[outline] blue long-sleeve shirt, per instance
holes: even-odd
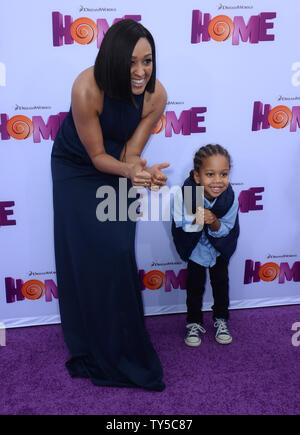
[[[189,258],[196,263],[206,267],[213,267],[216,263],[216,259],[220,254],[212,245],[209,241],[204,231],[203,230],[200,239]],[[208,228],[208,233],[210,236],[218,238],[227,236],[234,226],[239,206],[238,199],[235,197],[233,204],[226,214],[221,218],[219,218],[220,223],[220,227],[218,231],[214,232]],[[176,227],[181,227],[186,232],[194,232],[202,230],[202,225],[196,224],[192,224],[195,218],[195,214],[187,214],[183,204],[180,200],[178,203],[182,204],[182,220],[175,220]],[[211,209],[214,205],[217,199],[211,202],[204,197],[204,208]],[[176,206],[176,200],[175,202],[175,208]]]

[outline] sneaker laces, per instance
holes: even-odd
[[[217,328],[218,328],[216,333],[217,335],[222,334],[230,335],[229,329],[228,328],[227,323],[225,319],[216,319],[216,321],[214,323],[214,327]]]
[[[203,327],[202,325],[195,323],[193,324],[190,325],[192,326],[187,325],[188,328],[190,328],[188,333],[189,335],[193,335],[197,334],[197,332],[198,330],[203,333],[206,333],[206,331]]]

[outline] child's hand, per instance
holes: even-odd
[[[210,210],[206,209],[204,209],[204,224],[210,225],[214,223],[218,220],[216,216]]]
[[[204,224],[208,225],[211,231],[216,232],[220,227],[220,222],[216,216],[210,210],[200,207],[198,207],[196,213],[195,220],[194,218],[193,224],[197,224],[204,225]]]
[[[204,209],[204,224],[207,224],[212,232],[217,232],[219,229],[221,225],[221,224],[217,217],[211,211],[207,209]]]
[[[194,226],[194,224],[201,225],[203,226],[205,222],[204,221],[204,213],[205,209],[201,207],[198,207],[196,211],[195,217],[192,223]]]
[[[193,222],[199,225],[202,225],[203,227],[204,223],[204,211],[205,209],[201,207],[198,207],[196,213],[195,222]]]

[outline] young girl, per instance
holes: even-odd
[[[229,176],[231,165],[231,159],[229,153],[219,145],[207,145],[197,151],[194,158],[194,170],[190,171],[190,176],[185,180],[182,191],[184,195],[184,186],[190,186],[193,190],[193,201],[192,205],[194,214],[191,221],[187,221],[187,215],[183,216],[182,222],[172,221],[172,233],[176,248],[181,258],[188,262],[187,293],[187,320],[185,342],[188,346],[199,346],[201,342],[200,334],[206,332],[202,325],[202,300],[205,289],[206,273],[206,268],[209,269],[210,278],[213,294],[214,303],[212,307],[216,341],[222,344],[228,344],[232,342],[232,337],[228,328],[229,310],[228,262],[235,249],[239,233],[238,210],[238,201],[229,182]],[[204,210],[196,209],[196,186],[202,186],[204,191]],[[196,213],[202,213],[204,228],[200,232],[196,220]]]

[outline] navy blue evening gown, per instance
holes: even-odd
[[[112,186],[116,194],[116,202],[118,206],[119,182],[120,176],[102,173],[94,167],[78,136],[70,110],[56,136],[53,147],[51,162],[53,183],[54,227],[55,252],[60,314],[64,338],[71,355],[66,364],[71,376],[88,377],[95,385],[127,387],[139,387],[151,390],[162,391],[165,387],[162,381],[162,367],[145,328],[144,315],[141,291],[135,257],[135,221],[98,221],[96,214],[96,209],[101,200],[95,196],[100,186]],[[144,95],[136,97],[138,108],[105,96],[103,112],[100,118],[106,152],[118,159],[126,141],[131,137],[141,118]],[[127,190],[132,186],[128,179]]]

